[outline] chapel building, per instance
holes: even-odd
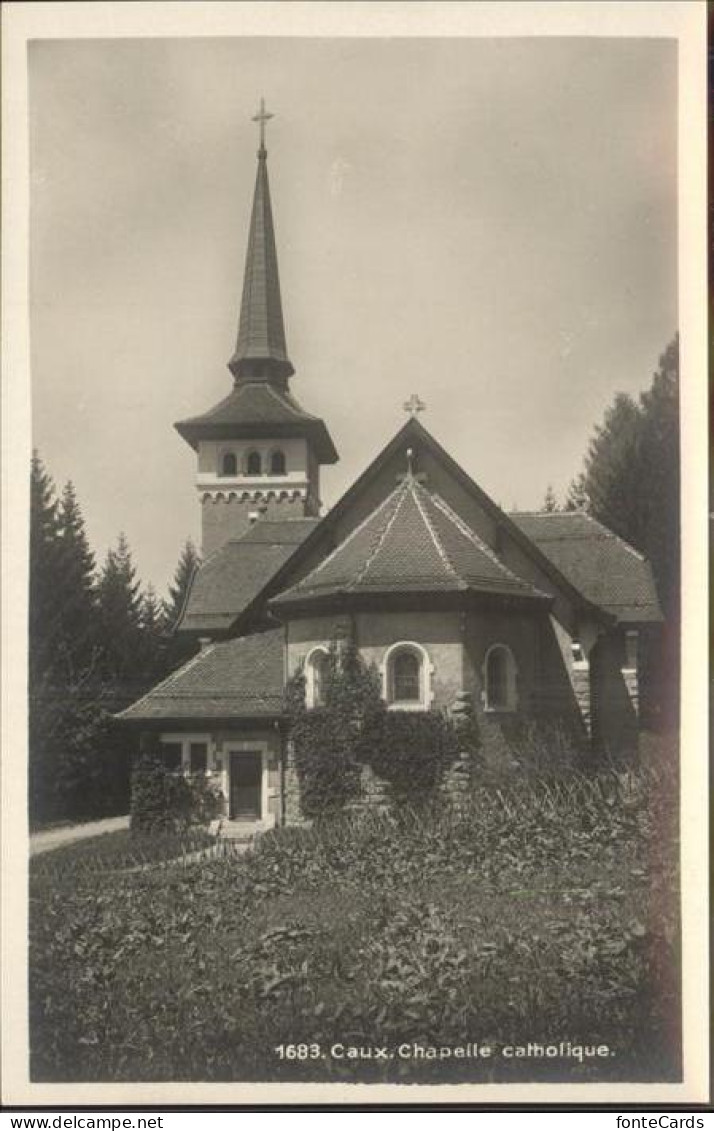
[[[565,735],[600,758],[632,748],[637,741],[642,644],[653,640],[662,619],[649,563],[637,551],[583,512],[506,515],[417,419],[418,400],[407,403],[413,414],[334,506],[321,517],[320,469],[339,458],[325,422],[299,405],[290,387],[295,371],[287,352],[263,130],[267,114],[260,110],[261,135],[236,347],[228,365],[234,383],[228,395],[209,411],[176,424],[178,433],[197,453],[196,485],[202,514],[202,564],[195,576],[176,630],[196,640],[196,655],[119,716],[141,732],[143,745],[158,744],[174,770],[206,774],[222,792],[225,819],[261,828],[300,821],[300,788],[285,728],[284,689],[291,674],[304,672],[308,708],[320,709],[327,650],[348,638],[379,673],[383,697],[391,710],[465,712],[474,720],[483,758],[493,768],[519,773],[534,733]]]

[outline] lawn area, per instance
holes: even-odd
[[[281,829],[265,835],[253,854],[180,862],[153,867],[149,861],[171,859],[167,845],[144,843],[143,869],[128,870],[129,834],[110,834],[99,843],[74,845],[31,861],[31,1077],[36,1081],[347,1081],[435,1082],[673,1080],[679,1077],[679,952],[676,799],[674,776],[659,770],[624,776],[527,781],[478,790],[465,811],[342,818],[320,829]],[[386,1048],[386,1055],[350,1058],[347,1049]],[[453,1051],[432,1058],[417,1051],[431,1047]],[[490,1048],[490,1056],[473,1056],[473,1045]],[[556,1055],[539,1054],[540,1045],[556,1047]]]

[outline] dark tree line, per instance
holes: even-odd
[[[618,393],[591,437],[581,473],[572,481],[565,504],[565,510],[584,509],[644,554],[651,563],[665,622],[659,641],[656,678],[664,713],[669,722],[675,722],[679,661],[680,602],[680,481],[679,338],[677,334],[662,353],[650,387],[637,398]],[[550,487],[543,504],[546,510],[558,509]]]
[[[121,533],[99,569],[88,543],[83,518],[73,485],[68,482],[58,499],[52,480],[36,452],[32,458],[29,584],[29,739],[30,809],[32,822],[126,812],[132,737],[112,717],[186,659],[191,651],[172,631],[182,607],[199,556],[189,539],[183,548],[167,600],[161,602],[151,586],[142,590],[125,536]]]
[[[680,576],[679,548],[680,496],[679,385],[679,339],[677,334],[661,356],[650,387],[636,400],[628,394],[618,393],[591,437],[581,473],[572,480],[563,508],[566,512],[582,508],[642,552],[651,562],[662,607],[669,617],[678,617]],[[552,486],[548,485],[542,506],[543,510],[552,512],[560,509]]]
[[[670,616],[678,616],[680,575],[679,551],[680,531],[679,353],[679,340],[677,335],[661,356],[650,387],[636,400],[624,394],[618,394],[591,438],[582,473],[572,482],[566,506],[582,506],[648,557],[652,565],[663,610]]]

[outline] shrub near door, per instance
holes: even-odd
[[[160,830],[180,830],[192,825],[207,824],[219,815],[221,803],[220,796],[212,785],[200,774],[188,776],[168,770],[158,755],[145,753],[136,763],[132,771],[131,786],[131,833],[143,833]]]

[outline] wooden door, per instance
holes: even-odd
[[[230,753],[230,818],[237,820],[260,820],[262,816],[262,756],[260,752],[243,751]]]

